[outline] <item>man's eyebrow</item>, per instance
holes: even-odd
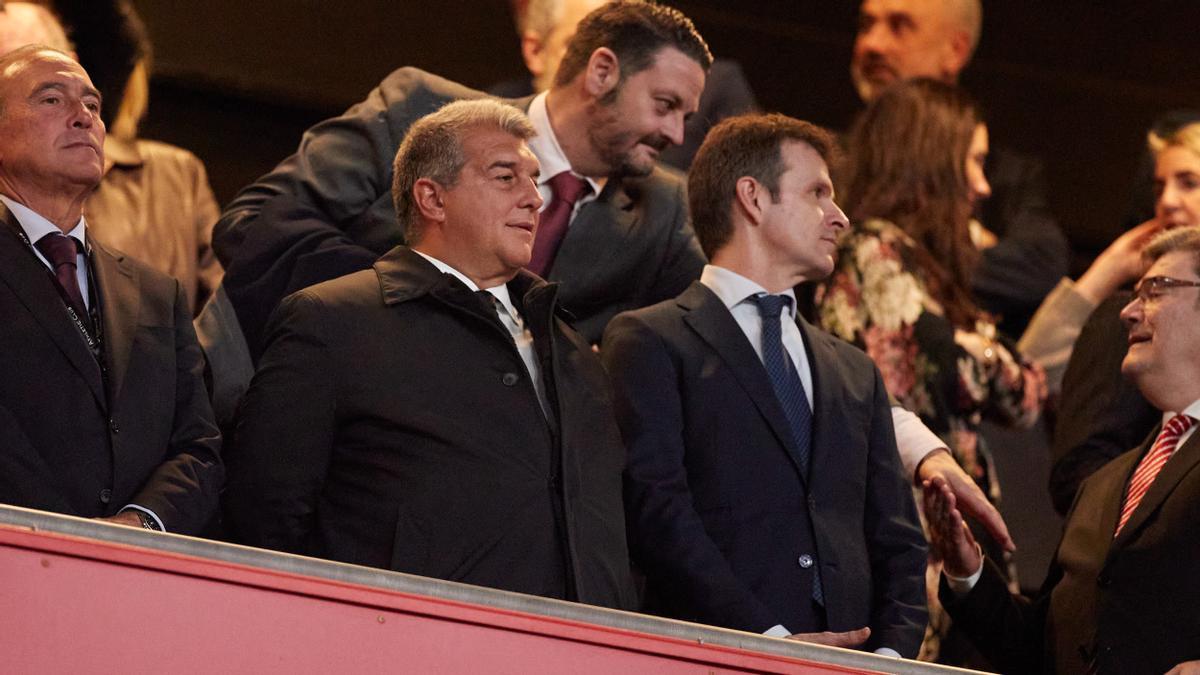
[[[500,159],[502,160],[497,160],[491,163],[488,168],[493,169],[497,168],[512,169],[516,167],[518,163],[516,160],[508,160]]]
[[[57,91],[65,93],[67,88],[63,83],[54,81],[49,81],[39,84],[30,95],[35,96],[47,91]],[[83,96],[87,97],[90,96],[102,101],[102,94],[95,87],[89,86],[84,89]]]

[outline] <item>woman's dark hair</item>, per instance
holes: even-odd
[[[979,257],[969,233],[972,206],[966,173],[967,157],[974,130],[983,122],[977,106],[965,91],[958,87],[928,79],[916,79],[891,86],[864,111],[849,133],[847,160],[839,182],[851,220],[857,222],[875,218],[886,219],[904,230],[917,243],[908,262],[925,272],[930,294],[945,308],[946,316],[956,327],[972,328],[980,313],[971,297],[971,278]]]

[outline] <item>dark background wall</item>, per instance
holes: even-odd
[[[412,64],[479,88],[522,73],[507,0],[442,0],[434,3],[397,0],[210,0],[196,4],[167,0],[135,0],[156,42],[156,74],[145,135],[188,147],[205,160],[222,203],[293,150],[304,127],[355,102],[394,67]],[[1160,113],[1175,108],[1200,108],[1200,11],[1191,0],[1025,2],[986,2],[982,44],[962,80],[986,107],[994,141],[1039,156],[1046,162],[1053,206],[1075,246],[1085,254],[1103,245],[1119,229],[1129,205],[1131,180],[1148,124]],[[672,3],[691,15],[717,55],[740,60],[763,106],[842,129],[858,108],[847,70],[858,1],[746,0],[680,0]]]

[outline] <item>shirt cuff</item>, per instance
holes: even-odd
[[[886,647],[880,647],[873,651],[876,654],[882,656],[894,658],[903,658],[900,653],[890,648]]]
[[[149,509],[135,504],[127,504],[119,511],[134,510],[146,514],[158,525],[160,531],[165,532],[167,531],[163,523],[156,513]]]
[[[973,574],[965,578],[956,577],[948,573],[943,569],[943,574],[951,591],[958,597],[966,596],[975,586],[981,577],[983,571],[984,563],[981,557],[980,567]]]
[[[771,637],[785,638],[790,636],[791,632],[789,631],[782,625],[777,624],[763,633],[763,635]]]

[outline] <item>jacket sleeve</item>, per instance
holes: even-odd
[[[651,583],[676,603],[686,603],[700,622],[761,633],[782,622],[737,578],[725,558],[706,531],[690,495],[684,460],[683,414],[678,368],[664,342],[644,322],[628,314],[621,314],[608,325],[601,354],[613,386],[618,423],[629,452],[625,484],[626,515],[632,555]]]
[[[1044,649],[1044,629],[1050,591],[1060,575],[1056,566],[1052,568],[1042,598],[1037,602],[1009,591],[1001,573],[990,560],[985,560],[983,574],[969,593],[959,597],[950,589],[944,577],[940,580],[939,598],[957,626],[961,628],[973,644],[1000,672],[1039,673],[1043,671]]]
[[[320,330],[321,304],[303,292],[287,297],[272,320],[269,345],[239,411],[234,444],[227,454],[229,478],[224,500],[225,515],[235,539],[241,543],[289,552],[304,553],[312,530],[316,506],[330,459],[334,434],[334,382],[326,346]]]
[[[175,281],[174,307],[175,393],[174,422],[165,458],[135,494],[132,503],[153,511],[168,531],[183,534],[196,534],[207,524],[215,512],[225,473],[220,455],[221,441],[203,380],[203,357],[194,332],[188,302],[181,285]]]
[[[875,383],[874,415],[869,437],[866,506],[864,513],[864,531],[872,573],[871,637],[866,647],[872,649],[883,647],[894,649],[906,658],[915,658],[923,639],[927,620],[925,577],[927,550],[913,499],[910,480],[901,466],[893,430],[889,398],[878,370],[873,367]]]

